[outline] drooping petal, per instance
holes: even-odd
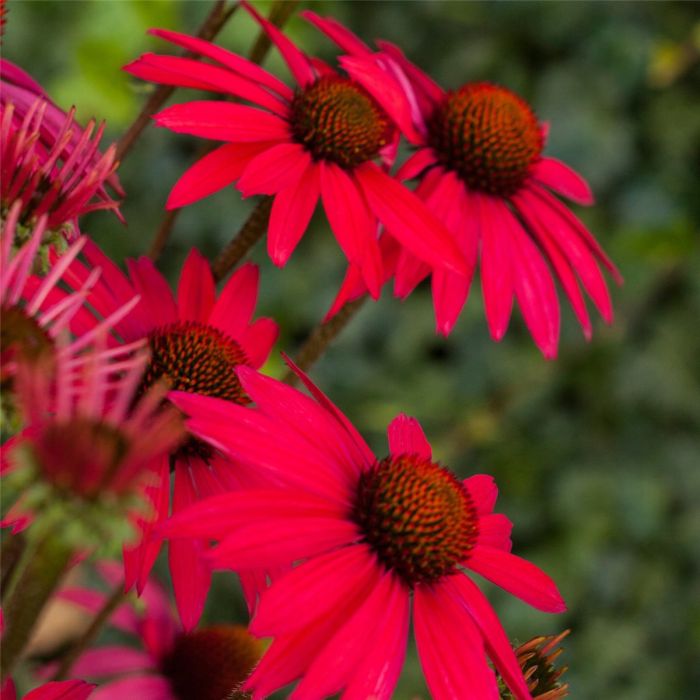
[[[280,267],[284,266],[306,230],[317,203],[320,193],[318,166],[313,164],[305,170],[295,183],[278,193],[275,197],[271,212],[268,233],[267,249],[273,263]]]
[[[434,267],[451,269],[462,274],[466,274],[467,268],[464,258],[449,233],[415,194],[382,171],[373,163],[367,162],[355,169],[356,179],[361,185],[368,202],[377,217],[387,228],[389,232],[415,255]]]
[[[512,692],[518,700],[531,700],[531,695],[512,646],[497,616],[488,600],[475,583],[464,574],[458,574],[448,578],[444,584],[446,590],[461,605],[465,607],[480,630],[489,656]]]
[[[472,698],[482,700],[498,700],[499,696],[495,675],[487,663],[483,640],[479,631],[468,613],[457,604],[443,586],[429,587],[421,584],[414,590],[414,626],[419,656],[428,687],[434,700],[452,700],[456,698]]]
[[[566,606],[553,580],[539,568],[530,562],[503,550],[482,546],[475,546],[470,553],[465,565],[535,608],[547,612],[559,613],[566,611]]]
[[[428,148],[421,148],[406,160],[396,173],[396,179],[400,181],[410,180],[416,178],[426,169],[436,164],[436,159],[432,150]]]
[[[287,122],[274,115],[259,109],[229,102],[200,100],[170,106],[153,116],[157,125],[178,133],[188,134],[214,140],[229,141],[235,143],[271,141],[286,141],[289,137],[289,128]]]
[[[549,157],[543,157],[535,164],[532,171],[532,176],[541,183],[558,193],[582,205],[591,205],[594,201],[593,194],[588,184],[581,176],[568,166],[557,159]]]
[[[200,159],[184,172],[169,194],[166,206],[169,210],[189,205],[222,189],[239,179],[245,168],[255,157],[269,149],[271,144],[264,142],[255,142],[251,143],[231,143],[222,145]]]
[[[374,298],[378,298],[383,280],[382,262],[377,237],[377,228],[376,221],[355,181],[341,168],[332,162],[320,162],[320,180],[323,205],[331,227],[342,250],[350,262],[359,266],[368,289]]]
[[[183,321],[196,321],[202,323],[206,323],[213,305],[215,296],[215,286],[209,263],[196,249],[192,249],[185,262],[182,269],[177,291],[177,298],[179,314],[179,319]]]
[[[307,151],[297,143],[285,143],[276,144],[249,161],[236,186],[244,197],[259,194],[272,195],[294,184],[311,165],[311,159]]]
[[[403,455],[407,455],[414,454],[429,460],[432,459],[432,451],[418,420],[401,413],[390,423],[387,430],[388,434],[389,447],[391,456],[396,457]]]

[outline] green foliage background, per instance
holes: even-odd
[[[504,342],[495,345],[488,336],[477,282],[456,331],[446,341],[435,335],[427,288],[400,304],[387,290],[379,303],[366,307],[311,374],[383,453],[385,424],[400,410],[420,418],[439,459],[465,475],[482,471],[494,474],[501,488],[499,509],[513,518],[515,551],[545,568],[559,582],[571,612],[558,618],[541,614],[489,587],[489,593],[511,636],[520,639],[573,627],[566,654],[573,699],[658,700],[693,697],[700,685],[700,427],[700,183],[699,14],[695,3],[539,2],[318,2],[312,8],[340,19],[368,41],[377,36],[393,40],[446,87],[477,79],[503,83],[531,101],[541,119],[552,123],[547,153],[565,160],[588,178],[597,196],[597,206],[579,213],[622,269],[626,284],[613,290],[616,318],[612,328],[596,321],[593,342],[586,344],[569,309],[565,309],[559,360],[546,363],[529,339],[517,312]],[[109,139],[116,139],[135,116],[150,87],[132,80],[119,68],[145,50],[170,51],[144,32],[155,25],[194,33],[210,3],[161,1],[10,2],[3,54],[32,73],[64,108],[76,103],[80,117],[107,119]],[[198,150],[195,140],[150,128],[120,168],[127,229],[102,212],[84,226],[117,259],[144,253],[162,217],[168,191]],[[260,246],[253,256],[263,268],[259,314],[275,316],[283,329],[279,347],[292,352],[330,304],[343,271],[342,258],[319,214],[313,228],[284,270],[273,269]],[[253,207],[229,189],[184,211],[159,266],[175,280],[184,255],[194,244],[213,258]],[[206,616],[239,620],[243,611],[230,576],[220,576]],[[256,34],[251,22],[239,12],[217,40],[227,48],[246,53]],[[297,17],[287,29],[306,51],[333,60],[333,46]],[[413,649],[396,698],[428,697]],[[270,54],[265,66],[286,76],[278,55]],[[267,369],[281,374],[281,361],[275,356]]]

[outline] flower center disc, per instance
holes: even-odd
[[[471,83],[447,94],[443,102],[434,112],[428,123],[429,140],[441,163],[459,174],[470,188],[501,196],[512,195],[524,182],[531,166],[540,156],[543,146],[543,138],[535,115],[527,103],[511,91],[488,83]]]
[[[448,470],[426,459],[413,455],[383,459],[361,476],[355,507],[355,519],[363,531],[366,540],[384,564],[398,573],[409,586],[437,581],[444,576],[453,573],[472,547],[477,535],[476,512],[468,492]]]
[[[247,398],[234,371],[236,366],[248,363],[245,353],[239,344],[214,327],[196,322],[187,321],[174,323],[157,329],[151,333],[149,340],[151,355],[142,383],[144,390],[160,379],[166,379],[172,389],[214,397],[242,404],[247,403]]]
[[[241,700],[250,696],[238,690],[260,658],[263,650],[260,642],[252,637],[244,626],[217,625],[177,636],[172,649],[162,662],[161,670],[170,681],[175,697],[179,700]]]
[[[360,85],[349,79],[337,76],[323,76],[296,94],[291,105],[291,127],[294,138],[308,150],[316,160],[329,160],[348,170],[378,156],[380,150],[389,140],[391,127],[388,117],[375,101]]]
[[[20,308],[16,306],[2,307],[2,322],[0,326],[0,352],[3,364],[15,353],[25,360],[36,361],[53,352],[54,346],[52,339],[33,317],[29,316]]]

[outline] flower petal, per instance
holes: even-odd
[[[594,201],[593,194],[587,182],[578,173],[562,162],[552,157],[543,157],[535,164],[531,175],[541,183],[558,193],[582,205],[591,205]]]
[[[127,260],[127,265],[131,279],[136,290],[141,296],[140,305],[151,318],[157,320],[158,326],[178,321],[178,312],[173,294],[165,278],[156,268],[154,264],[149,258],[143,256],[135,260]]]
[[[236,340],[244,333],[253,314],[257,300],[259,284],[259,268],[251,263],[246,263],[234,272],[225,285],[214,305],[208,320],[209,324],[219,329],[225,334]]]
[[[266,362],[275,343],[279,335],[279,326],[272,318],[260,318],[248,326],[238,338],[250,363],[253,368],[258,369]]]
[[[180,277],[177,293],[179,313],[179,319],[185,321],[195,321],[206,324],[214,302],[215,294],[215,286],[209,263],[196,249],[192,249],[185,262]]]
[[[390,453],[392,457],[414,454],[429,460],[432,459],[432,451],[418,420],[401,413],[395,418],[391,422],[388,427],[388,437]]]
[[[315,13],[309,10],[300,11],[300,16],[316,27],[347,53],[351,55],[372,55],[371,49],[352,32],[338,21],[331,17],[322,17]]]
[[[259,194],[272,195],[294,184],[311,164],[311,159],[307,151],[297,143],[286,142],[277,144],[259,154],[249,162],[239,180],[237,187],[244,197]]]

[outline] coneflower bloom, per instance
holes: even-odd
[[[239,364],[257,368],[265,362],[278,334],[278,327],[269,317],[251,321],[257,299],[259,274],[257,266],[245,264],[232,275],[217,298],[210,266],[204,257],[193,249],[181,271],[176,300],[166,280],[147,257],[129,261],[129,278],[92,243],[87,242],[85,254],[92,267],[101,267],[102,277],[89,296],[89,303],[97,314],[84,307],[75,318],[72,327],[78,335],[86,332],[102,318],[111,314],[136,294],[140,294],[140,302],[128,316],[113,325],[119,342],[132,343],[145,339],[152,353],[141,385],[146,388],[158,380],[166,380],[172,389],[210,396],[236,403],[249,402],[234,372]],[[154,507],[153,517],[140,519],[143,536],[140,546],[125,552],[127,586],[143,587],[161,544],[150,539],[150,531],[154,523],[199,498],[255,479],[254,471],[233,465],[216,450],[193,438],[169,456],[164,453],[157,468],[160,480],[149,491]],[[198,557],[204,543],[193,540],[174,543],[169,549],[169,558],[176,599],[185,626],[189,629],[195,626],[203,608],[211,577],[209,569]],[[90,270],[77,261],[67,271],[68,284],[83,284]],[[243,580],[249,602],[253,600],[258,586]],[[175,471],[172,504],[170,497],[171,468]]]
[[[393,162],[398,140],[397,124],[408,130],[413,129],[403,95],[391,79],[364,86],[301,52],[288,38],[243,1],[243,5],[263,27],[280,52],[298,85],[294,90],[269,73],[241,57],[208,42],[170,31],[153,29],[151,33],[214,61],[215,66],[192,59],[146,54],[124,68],[133,75],[150,81],[214,91],[250,102],[254,107],[222,101],[197,101],[174,105],[154,116],[157,124],[173,131],[228,142],[194,164],[178,181],[168,199],[167,208],[183,207],[235,182],[244,195],[274,195],[267,240],[268,252],[275,265],[284,265],[303,235],[320,197],[334,235],[348,260],[358,266],[372,295],[378,296],[383,279],[381,258],[376,237],[380,221],[399,241],[427,264],[466,272],[462,256],[442,224],[415,195],[392,178],[374,161]]]
[[[111,146],[101,155],[97,149],[105,125],[100,126],[93,135],[95,125],[93,121],[83,131],[73,119],[74,109],[63,115],[62,127],[56,132],[52,126],[44,126],[52,107],[44,98],[37,97],[19,120],[15,103],[3,101],[0,105],[0,205],[3,219],[16,200],[22,202],[20,224],[29,228],[40,216],[47,216],[47,232],[58,233],[70,242],[79,234],[78,218],[91,211],[102,209],[112,209],[119,215],[118,202],[110,198],[104,190],[104,183],[116,170],[115,147]]]
[[[55,509],[60,502],[67,509],[63,522],[69,521],[73,530],[94,512],[98,522],[89,522],[83,530],[90,541],[80,542],[89,551],[95,535],[112,541],[115,535],[107,516],[114,512],[124,531],[127,520],[124,511],[154,478],[152,464],[183,441],[184,432],[180,415],[172,408],[162,409],[163,389],[156,387],[138,399],[137,392],[148,358],[148,352],[134,344],[118,355],[98,344],[76,357],[57,351],[53,362],[17,363],[13,386],[18,407],[24,419],[24,430],[6,446],[4,479],[20,470],[32,472],[23,477],[24,490],[2,524],[24,527],[32,518],[40,518],[49,503]]]
[[[122,645],[97,646],[83,653],[72,668],[73,674],[99,681],[100,685],[92,700],[122,700],[126,698],[157,700],[244,700],[247,696],[237,691],[262,654],[262,644],[250,635],[243,625],[219,624],[188,632],[183,630],[172,610],[165,592],[155,580],[149,580],[144,587],[141,606],[136,607],[127,602],[117,609],[110,621],[112,626],[137,639],[142,648]],[[96,590],[77,588],[64,590],[60,596],[95,613],[104,605],[106,596]],[[118,585],[122,577],[118,565],[104,564],[99,568],[103,577],[112,587]]]
[[[73,356],[94,341],[95,337],[130,311],[137,301],[136,294],[79,337],[56,345],[55,340],[59,334],[67,334],[70,322],[84,303],[89,291],[99,278],[100,270],[91,269],[69,295],[57,286],[66,271],[79,254],[86,241],[84,237],[78,238],[62,256],[54,256],[47,275],[43,277],[34,276],[33,271],[37,265],[37,258],[47,227],[47,215],[41,216],[26,234],[28,239],[22,246],[17,231],[20,226],[19,220],[22,210],[22,202],[16,201],[9,210],[0,230],[0,312],[2,319],[0,331],[0,379],[3,383],[3,389],[7,390],[7,381],[13,373],[18,357],[25,361],[34,361],[51,356],[55,352],[68,356]]]
[[[378,42],[383,52],[377,54],[337,24],[307,12],[307,17],[351,55],[340,60],[350,76],[361,84],[374,84],[377,73],[391,74],[404,89],[415,127],[405,134],[417,150],[396,174],[400,180],[420,179],[416,192],[447,227],[464,255],[469,269],[466,276],[439,269],[431,270],[407,248],[399,255],[395,270],[395,292],[405,298],[430,272],[438,333],[449,334],[468,296],[474,270],[480,259],[481,282],[487,320],[492,337],[500,341],[508,328],[514,297],[518,301],[527,327],[546,358],[556,356],[560,326],[560,315],[554,279],[560,282],[588,339],[593,331],[579,282],[608,323],[613,315],[609,293],[599,266],[605,267],[620,284],[620,274],[582,222],[556,197],[555,193],[586,206],[594,201],[586,180],[558,159],[542,155],[547,130],[525,101],[508,89],[485,82],[468,83],[455,90],[445,91],[413,64],[392,43]],[[333,310],[339,308],[346,299],[361,294],[356,273],[350,275]]]
[[[388,427],[389,455],[377,459],[346,417],[299,371],[299,375],[313,394],[316,401],[282,383],[244,368],[237,370],[242,386],[257,407],[252,409],[208,398],[178,393],[169,396],[188,416],[188,430],[222,448],[231,458],[254,464],[281,485],[220,495],[196,505],[161,526],[160,532],[167,537],[205,537],[220,542],[210,555],[214,566],[243,572],[250,567],[298,564],[264,591],[250,627],[252,634],[275,638],[245,687],[258,699],[299,678],[293,697],[322,698],[342,691],[345,699],[390,698],[402,666],[412,614],[419,655],[430,691],[436,700],[459,698],[499,698],[496,676],[486,660],[488,655],[516,697],[523,700],[531,698],[518,661],[489,602],[464,570],[478,573],[539,609],[557,613],[566,609],[553,581],[534,565],[510,553],[511,522],[493,510],[498,491],[491,476],[476,475],[462,481],[433,459],[430,447],[417,421],[400,414]]]

